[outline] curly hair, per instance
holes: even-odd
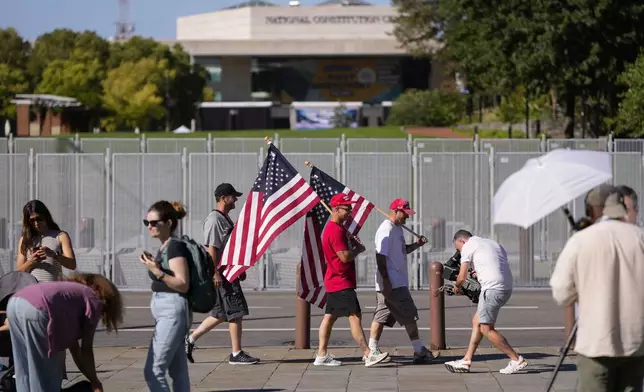
[[[83,284],[91,288],[100,299],[102,303],[101,320],[107,331],[107,332],[118,331],[118,325],[122,323],[123,319],[124,308],[122,298],[120,293],[116,286],[108,279],[102,275],[90,273],[74,273],[65,279],[66,280]]]

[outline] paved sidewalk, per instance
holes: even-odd
[[[189,365],[193,391],[233,391],[237,392],[264,391],[276,392],[353,391],[357,392],[426,391],[430,389],[454,392],[474,390],[478,392],[497,391],[518,391],[527,392],[544,390],[558,356],[558,348],[524,348],[520,350],[530,363],[526,369],[515,375],[504,375],[497,372],[507,364],[507,359],[493,349],[481,348],[477,354],[470,374],[452,374],[444,367],[443,362],[462,357],[465,349],[443,350],[434,365],[412,365],[411,360],[412,351],[409,347],[387,348],[392,358],[391,362],[367,368],[359,361],[362,355],[357,348],[333,348],[328,351],[344,362],[342,367],[318,367],[312,365],[315,350],[297,350],[290,347],[265,347],[248,350],[252,355],[260,358],[261,362],[255,365],[237,366],[231,365],[225,360],[230,351],[223,349],[197,349],[194,353],[195,363]],[[142,374],[148,349],[142,348],[95,348],[95,354],[100,378],[103,382],[105,391],[148,391]],[[558,392],[572,392],[576,388],[575,356],[566,358],[553,389]],[[71,384],[83,379],[68,354],[68,372]]]

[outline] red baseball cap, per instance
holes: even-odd
[[[330,201],[331,207],[335,207],[343,205],[351,206],[351,205],[355,204],[347,194],[343,193],[338,193],[332,197]]]
[[[397,199],[396,199],[391,203],[390,208],[392,210],[400,210],[404,212],[408,215],[412,215],[416,213],[416,211],[410,208],[410,204],[408,200],[401,198]]]

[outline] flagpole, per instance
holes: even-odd
[[[419,238],[423,236],[416,233],[406,226],[405,225],[401,225],[401,227],[410,233]],[[374,204],[374,208],[384,216],[388,218],[388,214],[383,211],[376,206]],[[321,198],[320,201],[327,210],[331,214],[331,210],[327,205]],[[304,164],[308,167],[312,169],[314,166],[310,161],[305,161]]]

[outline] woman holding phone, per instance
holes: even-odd
[[[170,392],[171,389],[166,378],[166,371],[171,376],[174,392],[190,392],[190,385],[187,360],[184,350],[184,340],[192,323],[192,315],[186,295],[190,286],[188,260],[190,254],[185,244],[173,237],[179,222],[187,213],[182,204],[178,202],[158,201],[151,206],[143,223],[147,228],[150,236],[159,240],[161,245],[156,257],[145,251],[140,258],[141,263],[147,267],[152,281],[151,287],[152,291],[151,309],[155,322],[155,329],[149,349],[144,371],[146,382],[151,392]]]
[[[22,227],[22,235],[18,244],[18,252],[16,264],[16,271],[31,273],[39,282],[45,282],[62,280],[63,275],[61,266],[74,271],[77,265],[70,237],[66,232],[62,231],[53,219],[51,214],[45,204],[38,200],[31,200],[23,206]]]

